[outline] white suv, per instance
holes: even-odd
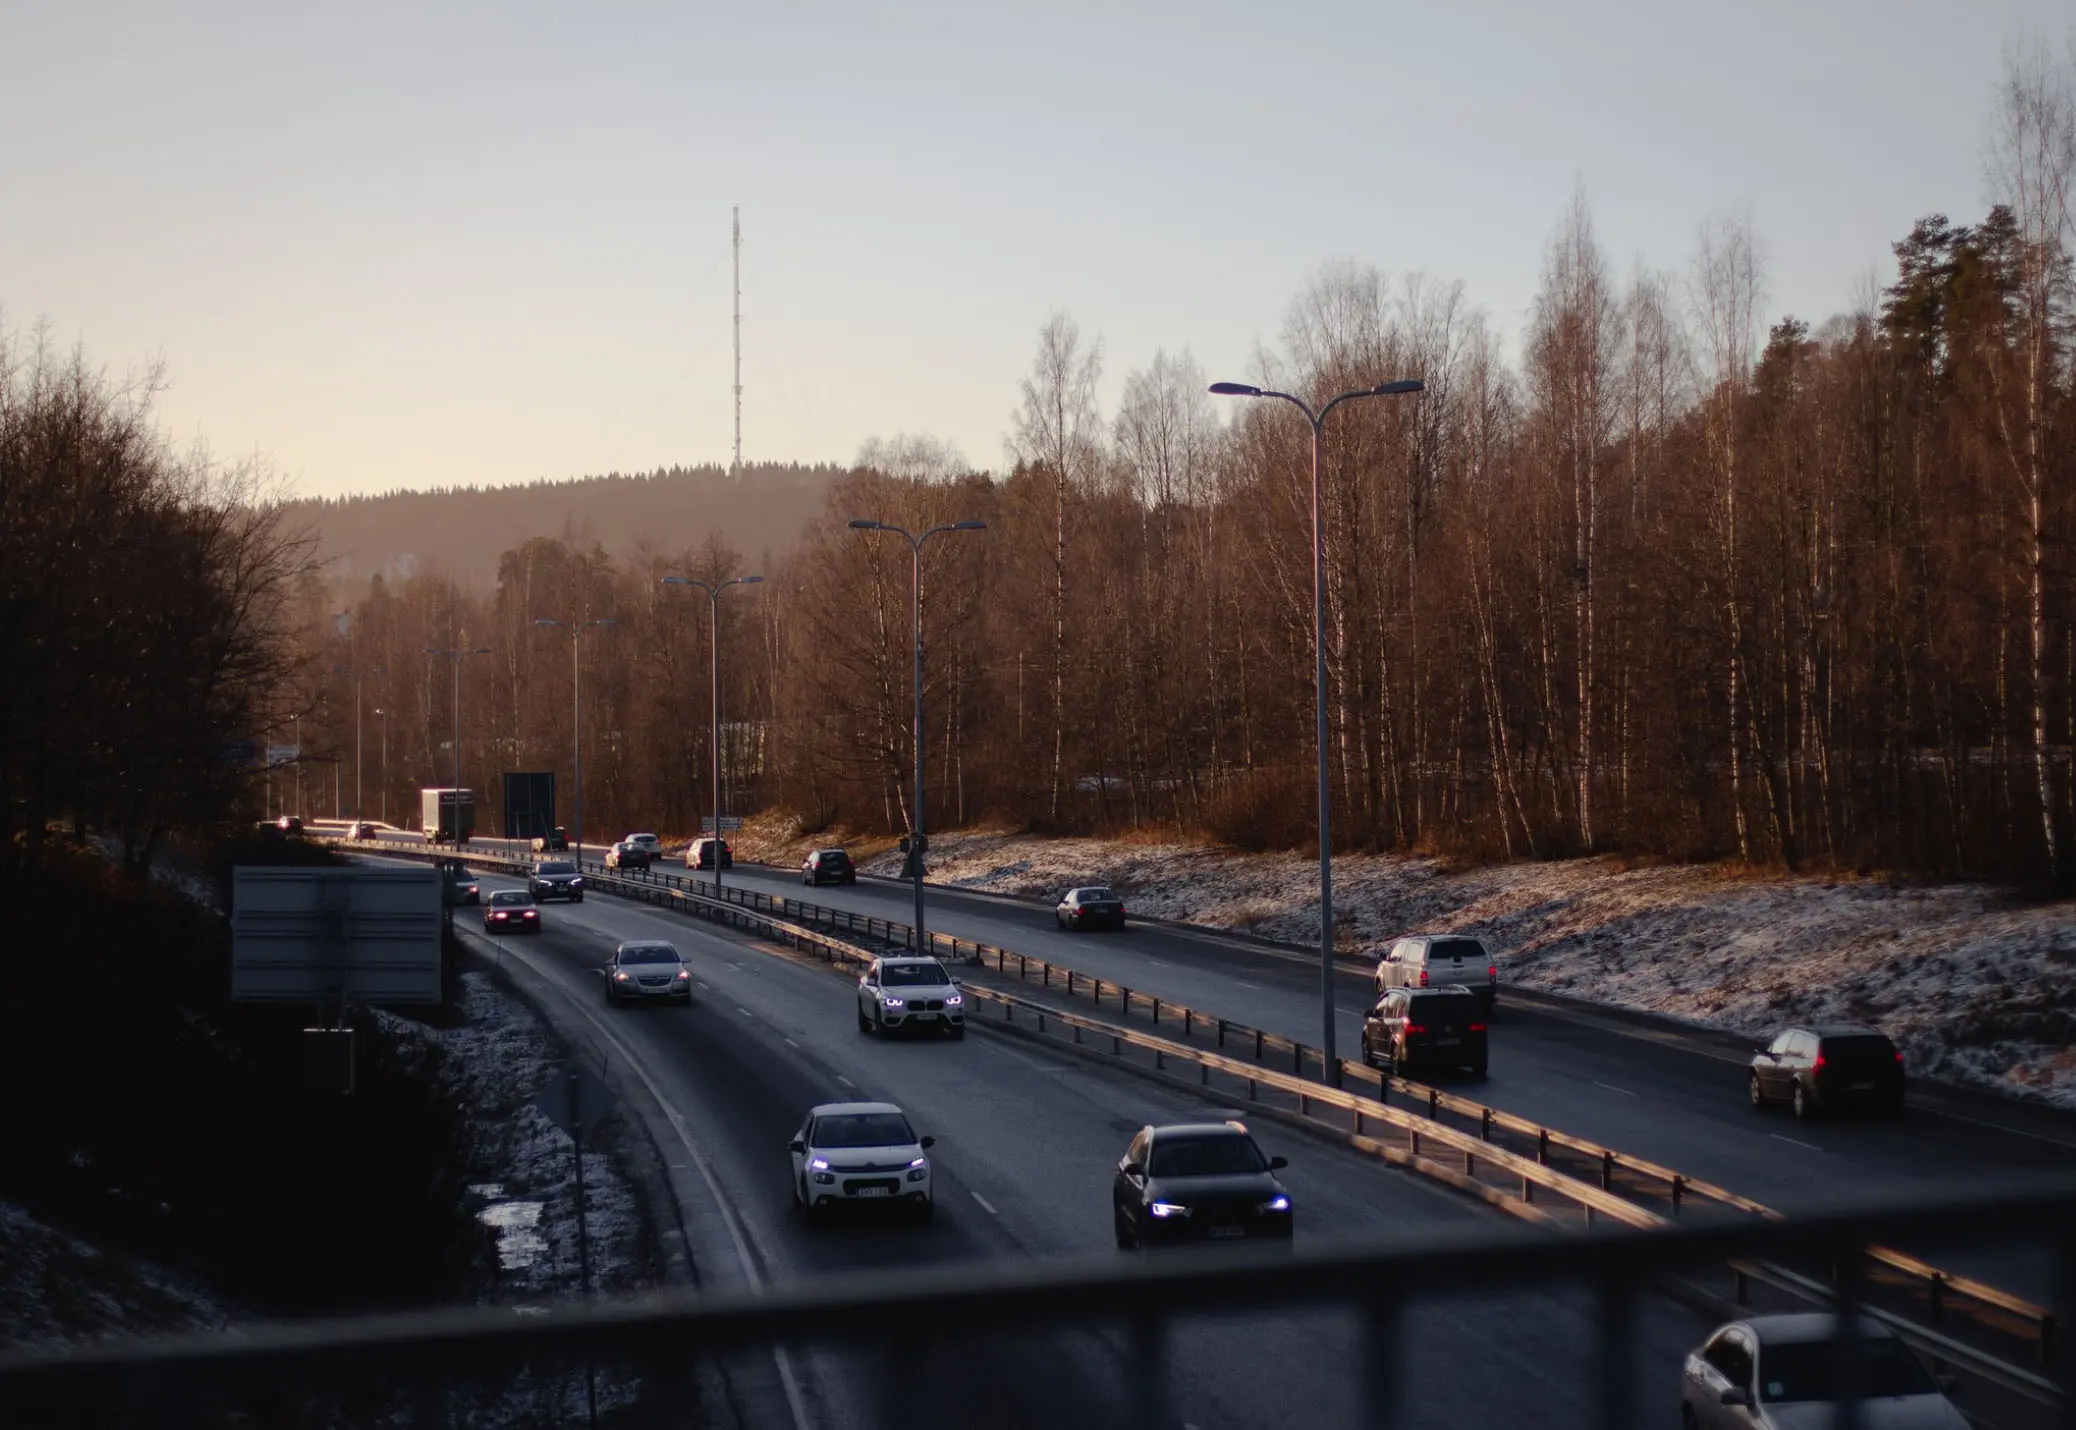
[[[810,1219],[845,1206],[902,1207],[927,1220],[934,1209],[932,1170],[926,1153],[936,1139],[917,1136],[902,1110],[891,1103],[861,1102],[819,1105],[812,1109],[790,1145],[794,1202]]]
[[[942,964],[936,958],[916,955],[876,958],[858,983],[857,1016],[860,1031],[887,1034],[898,1031],[943,1032],[954,1038],[963,1038],[966,1018],[963,995]]]
[[[1421,988],[1461,985],[1477,995],[1486,1013],[1492,1011],[1496,997],[1496,963],[1486,946],[1476,937],[1461,935],[1425,935],[1400,938],[1375,968],[1374,989],[1380,995],[1394,988]]]
[[[633,849],[637,849],[647,854],[652,858],[660,858],[663,852],[660,837],[654,833],[629,833],[622,842]]]

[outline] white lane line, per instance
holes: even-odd
[[[754,1016],[749,1009],[738,1006],[738,1011],[742,1016],[749,1017]]]
[[[784,1037],[783,1040],[788,1046],[797,1050],[801,1047],[797,1042],[789,1037]]]
[[[993,1216],[999,1216],[999,1212],[983,1197],[976,1191],[970,1191],[970,1195],[987,1213]]]
[[[672,1127],[706,1185],[729,1236],[751,1290],[763,1292],[765,1280],[749,1248],[750,1232],[726,1197],[711,1167],[692,1139],[687,1121],[666,1099],[662,1090],[629,1045],[588,1007],[573,1003],[573,1007],[620,1055],[622,1066],[639,1078]],[[813,1424],[788,1351],[782,1346],[771,1349],[796,1430],[808,1430]],[[515,957],[532,968],[535,975],[553,987],[556,981],[546,969],[530,955],[515,949]]]
[[[1259,991],[1258,986],[1242,980],[1235,979],[1234,982],[1240,987],[1256,991]]]
[[[1773,1138],[1795,1146],[1820,1153],[1824,1151],[1822,1147],[1778,1133],[1771,1133]]]
[[[1164,968],[1171,968],[1173,965],[1157,959],[1149,959],[1148,961],[1152,966]]]
[[[711,985],[702,980],[697,984],[703,991],[711,991]]]
[[[1634,1091],[1594,1080],[1593,1085],[1622,1095],[1634,1097],[1639,1095]]]
[[[838,1074],[836,1080],[843,1086],[855,1089],[857,1085],[845,1076]]]

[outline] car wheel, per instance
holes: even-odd
[[[1367,1067],[1376,1068],[1378,1064],[1370,1037],[1366,1031],[1361,1040],[1361,1055],[1363,1064]]]
[[[1809,1098],[1804,1084],[1798,1079],[1794,1085],[1792,1103],[1794,1115],[1800,1119],[1808,1119],[1813,1115],[1814,1106]]]
[[[1698,1424],[1694,1410],[1691,1406],[1683,1403],[1681,1407],[1681,1420],[1682,1430],[1698,1430]]]
[[[873,1015],[873,1030],[876,1035],[882,1038],[886,1038],[888,1030],[884,1018],[883,1010],[876,1008]]]
[[[583,894],[577,894],[572,897],[572,902],[583,902],[584,898]]]
[[[873,1030],[873,1025],[861,1007],[857,1012],[858,1027],[860,1032],[870,1034]]]
[[[804,1185],[797,1176],[791,1187],[791,1201],[795,1210],[804,1210],[805,1206]]]
[[[845,878],[844,883],[854,887],[857,881],[855,874]]]
[[[1136,1241],[1122,1207],[1113,1206],[1114,1236],[1117,1247],[1122,1250],[1133,1250],[1136,1246]]]
[[[1488,1071],[1488,1065],[1486,1061],[1480,1060],[1469,1065],[1469,1070],[1475,1078],[1486,1078]]]
[[[1755,1073],[1748,1080],[1749,1105],[1756,1110],[1763,1110],[1766,1100],[1760,1079]]]
[[[950,1026],[949,1032],[949,1036],[955,1040],[963,1039],[966,1031],[964,1024]]]
[[[919,1205],[915,1215],[917,1221],[927,1224],[933,1220],[934,1214],[934,1198],[926,1197]]]

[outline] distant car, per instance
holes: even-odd
[[[1497,963],[1481,939],[1462,935],[1418,935],[1398,939],[1379,963],[1374,973],[1374,990],[1378,995],[1397,987],[1415,988],[1455,984],[1469,988],[1479,998],[1488,1014],[1496,1002]]]
[[[1172,1242],[1262,1238],[1288,1241],[1293,1235],[1293,1208],[1288,1191],[1273,1174],[1287,1165],[1285,1157],[1265,1157],[1243,1123],[1144,1126],[1119,1161],[1113,1181],[1113,1217],[1117,1246],[1128,1249]]]
[[[299,816],[291,815],[281,815],[270,821],[271,826],[282,833],[292,835],[301,835],[304,831],[304,825]]]
[[[461,859],[445,858],[434,862],[441,873],[445,904],[450,905],[477,905],[481,900],[479,880]]]
[[[1484,1077],[1488,1066],[1488,1031],[1483,1006],[1472,990],[1457,984],[1444,987],[1396,989],[1384,994],[1365,1017],[1361,1051],[1366,1065],[1398,1073],[1420,1066],[1455,1066]]]
[[[648,850],[622,840],[612,845],[607,852],[605,859],[606,867],[614,869],[635,869],[646,870],[651,867],[652,855]]]
[[[351,840],[360,841],[371,840],[377,838],[377,832],[375,824],[369,821],[361,820],[352,823],[349,829],[348,836]]]
[[[568,860],[542,860],[537,863],[529,881],[529,889],[535,899],[541,903],[553,898],[560,898],[580,903],[584,895],[583,879],[575,863]]]
[[[531,850],[536,853],[551,852],[567,852],[570,847],[567,831],[564,827],[556,826],[545,834],[535,836],[531,841]]]
[[[1056,921],[1062,929],[1077,930],[1098,927],[1124,928],[1126,920],[1125,906],[1120,896],[1107,887],[1090,886],[1066,890],[1056,909]]]
[[[610,1006],[627,1002],[672,1002],[688,1006],[691,1001],[692,976],[678,950],[666,940],[623,941],[604,968],[606,999]]]
[[[805,857],[802,869],[803,883],[818,886],[826,882],[855,885],[857,878],[855,866],[847,851],[840,848],[813,851]]]
[[[1720,1327],[1684,1361],[1681,1422],[1689,1430],[1797,1430],[1834,1423],[1839,1347],[1833,1342],[1838,1319],[1827,1312],[1755,1316]],[[1860,1424],[1870,1430],[1964,1430],[1968,1423],[1948,1397],[1952,1380],[1934,1376],[1884,1323],[1860,1316],[1851,1358],[1857,1363]]]
[[[858,1026],[861,1032],[942,1032],[956,1039],[964,1036],[966,1016],[963,994],[942,964],[935,958],[917,955],[877,958],[860,978],[857,997]]]
[[[541,929],[539,911],[531,895],[522,890],[501,890],[493,892],[483,909],[484,927],[487,933],[515,931],[538,933]]]
[[[717,849],[720,869],[732,869],[732,849],[726,840],[708,835],[694,840],[687,848],[685,859],[688,868],[699,869],[713,869]]]
[[[926,1219],[933,1213],[932,1169],[926,1153],[936,1139],[917,1135],[899,1107],[889,1103],[857,1102],[814,1106],[790,1144],[794,1204],[811,1219],[841,1208],[899,1207]]]
[[[629,833],[622,842],[628,845],[643,850],[653,858],[662,856],[662,842],[659,836],[651,832]]]
[[[1826,1024],[1786,1029],[1751,1059],[1748,1082],[1749,1100],[1755,1109],[1777,1102],[1787,1102],[1799,1118],[1856,1107],[1894,1114],[1904,1109],[1906,1081],[1903,1054],[1887,1036],[1874,1029],[1858,1025]]]

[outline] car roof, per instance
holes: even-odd
[[[1829,1341],[1834,1335],[1839,1317],[1829,1312],[1804,1312],[1750,1317],[1732,1324],[1741,1325],[1750,1330],[1763,1346]],[[1893,1338],[1893,1332],[1883,1323],[1863,1314],[1856,1318],[1857,1334],[1866,1339]]]
[[[1414,997],[1429,997],[1441,994],[1475,996],[1467,985],[1459,984],[1433,985],[1389,990],[1407,994]]]
[[[926,964],[942,967],[941,961],[933,956],[914,954],[882,955],[875,961],[882,965],[911,965]]]
[[[902,1114],[902,1109],[894,1104],[883,1102],[846,1102],[817,1105],[810,1109],[810,1115],[814,1117],[834,1116],[856,1114]]]
[[[842,855],[847,854],[847,850],[841,847],[831,847],[813,851],[814,855],[818,857],[823,855],[836,854]]]
[[[1478,934],[1445,932],[1432,932],[1405,935],[1393,942],[1410,941],[1427,943],[1447,939],[1463,939],[1483,943],[1483,936]]]
[[[619,944],[616,951],[625,951],[630,949],[647,948],[667,948],[676,953],[675,945],[665,939],[639,939],[623,941]]]
[[[1839,1024],[1828,1023],[1816,1025],[1809,1029],[1821,1038],[1832,1037],[1863,1036],[1886,1037],[1880,1030],[1865,1025],[1855,1024]]]
[[[497,890],[492,892],[491,897],[492,902],[532,902],[532,896],[527,890]]]
[[[1209,1137],[1238,1136],[1250,1135],[1244,1124],[1235,1121],[1212,1123],[1190,1123],[1149,1126],[1143,1130],[1150,1134],[1154,1140],[1171,1139],[1193,1139]]]

